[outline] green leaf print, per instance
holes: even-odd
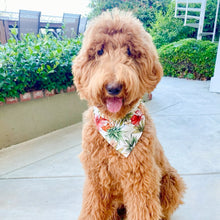
[[[128,150],[131,151],[133,150],[131,149],[133,149],[137,142],[137,138],[136,137],[132,137],[129,139],[125,140],[128,146],[127,147]]]
[[[122,138],[122,132],[120,127],[113,127],[107,130],[107,134],[110,139],[113,139],[117,141],[117,142],[121,140]]]
[[[145,123],[144,121],[140,121],[142,122],[137,126],[134,128],[136,130],[132,133],[139,133],[144,131]]]
[[[119,121],[120,122],[115,124],[118,126],[122,126],[125,122],[128,122],[131,118],[133,114],[132,112],[131,112],[127,114],[124,118]]]

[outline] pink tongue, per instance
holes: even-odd
[[[121,109],[122,105],[122,98],[114,97],[110,97],[112,98],[107,98],[106,102],[107,106],[107,108],[110,112],[115,113],[119,111]]]

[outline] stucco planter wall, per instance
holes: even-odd
[[[0,105],[0,149],[6,147],[37,137],[58,129],[80,122],[82,119],[82,115],[83,111],[87,108],[87,104],[79,99],[79,97],[76,92],[71,91],[68,93],[63,93],[55,95],[47,95],[45,93],[44,97],[33,99],[33,94],[31,100],[26,101],[22,102],[20,96],[20,101],[16,103],[10,104],[6,104]]]

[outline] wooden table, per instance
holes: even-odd
[[[52,29],[61,29],[63,24],[62,22],[56,23],[58,22],[51,23],[53,22],[40,22],[40,28],[46,28],[49,23],[49,28]],[[18,26],[18,21],[12,20],[8,20],[8,22],[9,28],[13,28],[13,27],[17,28]]]

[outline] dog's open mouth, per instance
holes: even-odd
[[[114,113],[115,113],[119,112],[123,104],[123,98],[115,97],[110,97],[106,99],[106,106],[109,112]]]

